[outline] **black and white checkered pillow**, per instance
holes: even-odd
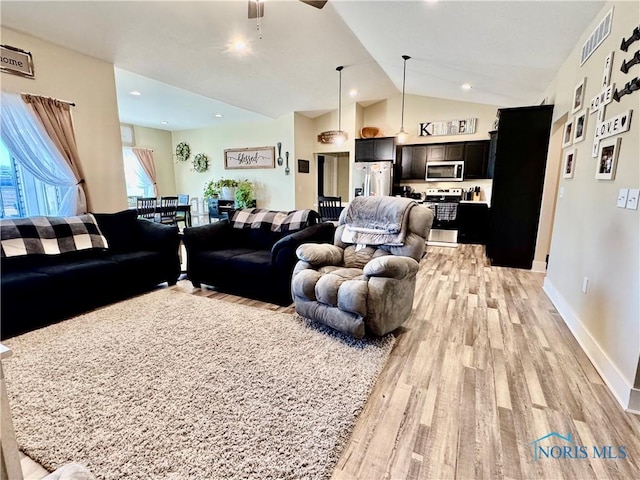
[[[103,249],[108,247],[107,240],[102,234],[92,214],[70,217],[33,217],[21,219],[4,219],[0,221],[0,244],[2,257],[11,257],[38,254],[53,255],[75,251],[96,248]]]
[[[261,209],[244,209],[234,211],[231,219],[232,227],[242,229],[250,228],[255,229],[269,229],[274,232],[286,232],[299,230],[308,225],[312,210],[296,210],[289,212]]]

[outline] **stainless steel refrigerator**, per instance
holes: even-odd
[[[356,189],[361,188],[363,196],[382,195],[388,196],[392,195],[393,179],[393,161],[381,161],[379,162],[356,162],[354,169],[354,180],[353,184]]]

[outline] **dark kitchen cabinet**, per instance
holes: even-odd
[[[427,162],[450,161],[458,161],[463,160],[464,156],[465,142],[457,142],[453,143],[433,144],[427,146]]]
[[[487,166],[487,178],[492,179],[494,175],[495,167],[496,150],[497,142],[497,130],[489,132],[490,137],[489,144],[489,148]]]
[[[487,203],[475,202],[461,202],[458,206],[457,216],[458,218],[458,243],[481,244],[485,244],[488,229],[489,219],[489,211]]]
[[[489,147],[489,141],[475,141],[473,142],[466,142],[464,150],[464,179],[482,179],[487,178],[488,157]]]
[[[421,145],[415,145],[413,146],[406,146],[402,147],[401,158],[402,171],[401,176],[402,180],[424,180],[426,175],[427,146]]]
[[[530,269],[533,262],[537,236],[553,109],[553,105],[499,109],[499,124],[496,136],[489,229],[486,249],[487,255],[493,265]]]
[[[395,143],[395,137],[381,137],[383,138],[360,139],[355,139],[355,161],[359,162],[395,161],[395,152],[396,148]]]

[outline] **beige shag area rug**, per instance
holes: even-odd
[[[395,341],[391,335],[378,340],[357,341],[309,323],[300,317],[205,298],[165,289],[110,306],[4,342],[15,352],[4,364],[17,439],[21,450],[51,471],[70,461],[86,465],[99,479],[328,478]]]

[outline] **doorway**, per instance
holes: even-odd
[[[317,154],[317,188],[318,196],[334,196],[341,197],[344,201],[348,201],[349,195],[350,167],[349,156],[349,152],[338,152],[332,153]]]

